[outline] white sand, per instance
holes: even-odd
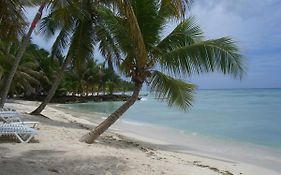
[[[135,134],[131,134],[135,139],[112,132],[108,132],[101,136],[95,144],[87,144],[79,142],[79,138],[88,131],[82,128],[81,125],[94,126],[94,124],[82,119],[76,118],[79,114],[69,111],[58,110],[52,107],[47,107],[43,114],[51,119],[51,120],[36,116],[32,116],[25,114],[34,110],[38,103],[23,101],[16,101],[16,103],[6,104],[15,108],[22,113],[24,120],[35,120],[41,122],[40,126],[39,135],[28,144],[18,144],[14,139],[0,138],[0,175],[42,175],[64,174],[69,175],[88,175],[92,174],[97,175],[153,175],[151,174],[199,175],[276,175],[280,173],[250,164],[230,160],[207,156],[201,156],[200,152],[197,154],[187,154],[161,149],[160,145],[165,143],[150,139],[150,140],[140,137]]]

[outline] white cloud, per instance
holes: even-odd
[[[196,0],[193,6],[191,14],[197,17],[199,23],[202,27],[206,34],[210,38],[223,36],[225,35],[233,37],[243,48],[247,50],[264,49],[270,49],[279,47],[281,44],[281,35],[280,31],[281,27],[280,23],[281,19],[281,13],[280,9],[281,5],[281,0],[259,0],[255,1],[251,0]]]
[[[230,36],[236,40],[241,48],[246,58],[245,63],[247,70],[246,76],[240,81],[228,77],[217,73],[200,76],[196,76],[191,79],[194,82],[199,85],[200,88],[235,88],[242,87],[246,88],[253,87],[281,87],[281,23],[280,25],[281,17],[281,0],[200,0],[196,0],[191,10],[191,15],[195,16],[199,24],[202,28],[207,38],[216,38],[224,36]]]

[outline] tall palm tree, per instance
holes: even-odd
[[[239,50],[233,41],[229,37],[224,37],[217,39],[203,40],[202,30],[194,23],[193,18],[185,18],[186,5],[187,1],[151,0],[119,0],[114,3],[118,10],[113,13],[109,10],[108,13],[104,14],[104,18],[107,22],[108,28],[122,51],[124,58],[120,60],[120,70],[130,77],[134,84],[134,90],[132,96],[106,119],[95,128],[81,138],[80,140],[87,143],[92,143],[115,122],[134,104],[137,99],[143,83],[147,82],[149,86],[159,99],[167,101],[170,106],[176,106],[185,111],[192,103],[192,93],[196,86],[179,79],[180,77],[209,72],[219,71],[225,74],[230,74],[236,77],[241,77],[243,73],[243,69]],[[172,19],[178,21],[176,28],[164,38],[160,38],[167,22]]]
[[[54,34],[56,30],[60,30],[58,37],[57,37],[52,49],[52,55],[63,55],[63,51],[68,48],[68,50],[63,63],[57,74],[58,75],[54,81],[51,88],[48,93],[46,97],[43,101],[31,114],[36,115],[40,114],[44,109],[50,101],[54,95],[63,77],[64,72],[74,59],[79,65],[81,61],[91,57],[93,51],[93,47],[95,42],[94,35],[94,22],[93,22],[96,18],[96,14],[91,12],[96,11],[92,8],[96,8],[91,0],[77,0],[75,1],[69,1],[66,3],[54,4],[51,9],[51,13],[47,17],[43,19],[42,28],[47,36]]]
[[[1,109],[3,107],[7,96],[13,79],[19,64],[28,45],[30,40],[31,35],[37,23],[40,19],[44,8],[47,3],[47,1],[44,1],[40,6],[36,15],[35,16],[33,21],[27,33],[23,36],[22,41],[20,45],[19,49],[16,55],[14,63],[6,80],[5,85],[1,93],[0,106]],[[10,6],[14,7],[15,11],[19,10],[22,11],[24,3],[23,4],[24,1],[15,2],[13,1],[8,1],[11,3]],[[20,5],[15,5],[18,3],[20,3]],[[15,15],[13,14],[9,14],[12,16]],[[1,18],[3,14],[1,12]],[[18,14],[16,11],[15,14],[16,14]],[[4,20],[2,17],[1,20]],[[25,2],[29,2],[31,1],[27,1]]]

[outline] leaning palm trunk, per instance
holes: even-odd
[[[54,95],[63,77],[64,73],[64,72],[69,64],[71,63],[72,59],[72,57],[68,55],[65,60],[60,70],[58,71],[57,76],[55,80],[52,85],[52,86],[48,93],[46,97],[37,109],[36,109],[32,112],[30,113],[33,115],[37,115],[41,113],[50,101]]]
[[[80,140],[81,142],[85,142],[89,144],[92,143],[103,133],[113,124],[134,104],[138,99],[139,93],[142,86],[142,83],[135,83],[135,86],[134,91],[131,97],[120,107],[114,112],[105,120],[101,123],[94,129],[92,130],[87,134],[83,136]]]
[[[2,91],[0,103],[0,108],[2,108],[4,106],[12,81],[17,70],[19,64],[28,45],[30,40],[31,35],[35,28],[37,23],[40,19],[44,8],[46,4],[46,2],[43,2],[41,6],[40,6],[36,15],[27,33],[23,38],[21,46],[16,56],[15,61],[8,76]]]

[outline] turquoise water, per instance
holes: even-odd
[[[177,129],[183,132],[188,133],[238,141],[247,142],[260,145],[269,146],[281,149],[281,89],[240,89],[238,90],[198,90],[195,95],[195,101],[189,111],[185,112],[180,111],[175,108],[170,108],[164,103],[158,101],[152,96],[143,97],[141,101],[139,101],[124,115],[123,120],[153,124]],[[89,103],[79,104],[70,104],[65,106],[75,110],[81,110],[91,112],[110,113],[119,107],[123,102],[102,102],[98,103],[90,102]]]

